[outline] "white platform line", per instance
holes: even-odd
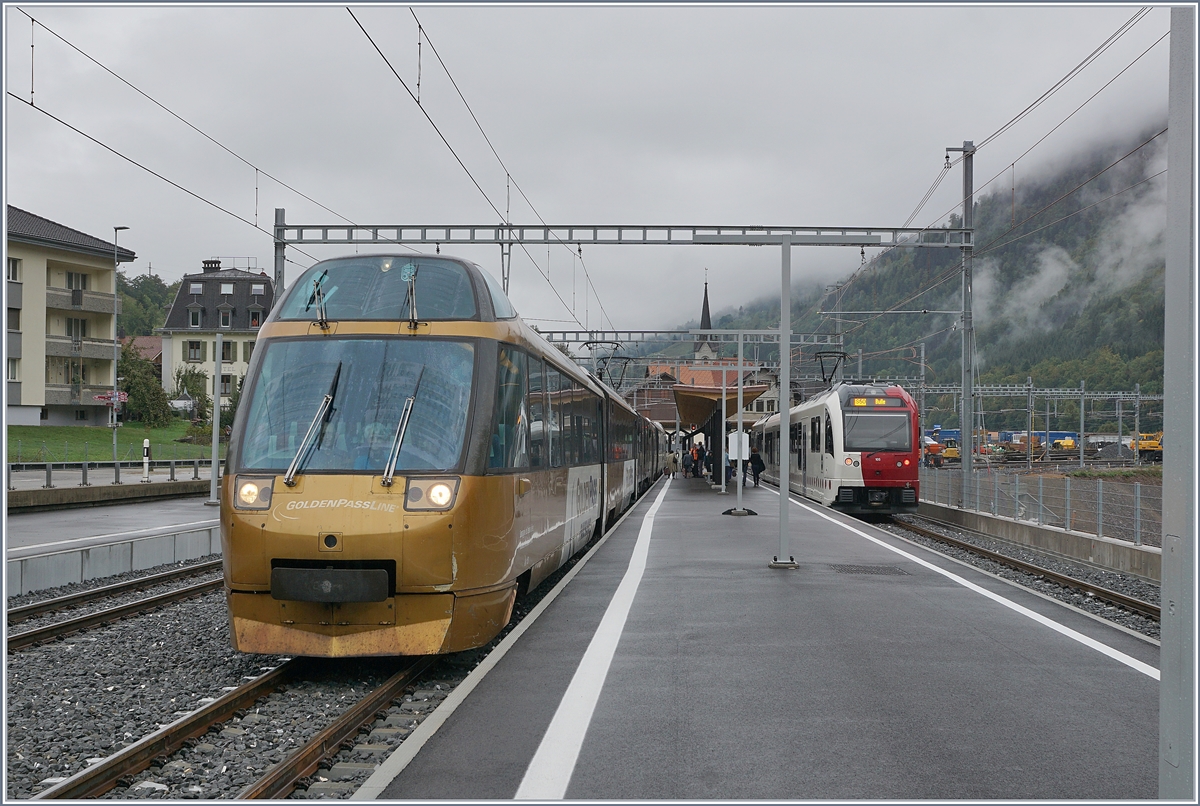
[[[1157,681],[1161,678],[1159,670],[1143,662],[1011,601],[1000,595],[972,583],[947,570],[876,538],[825,513],[793,499],[789,496],[789,501],[821,517],[892,552],[896,553],[1018,613],[1092,649],[1097,651]]]
[[[654,519],[670,485],[669,479],[644,518],[628,568],[603,617],[518,788],[515,799],[563,800],[571,778],[587,731],[646,565]]]
[[[401,744],[350,797],[351,800],[377,800],[387,786],[400,774],[467,697],[535,622],[615,532],[634,511],[631,507],[617,521],[538,603],[521,621],[414,731]]]

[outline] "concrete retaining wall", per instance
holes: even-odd
[[[1083,562],[1101,568],[1130,574],[1161,584],[1161,549],[1153,546],[1137,546],[1130,542],[1018,521],[922,501],[917,514],[933,519],[950,523],[1006,541],[1072,560]]]
[[[210,479],[184,481],[124,484],[94,484],[88,487],[68,486],[46,489],[11,490],[7,492],[8,513],[40,511],[75,507],[130,503],[161,498],[209,494],[211,485]]]
[[[221,553],[219,523],[213,522],[211,526],[183,531],[171,529],[122,542],[23,557],[7,561],[7,589],[10,596],[154,567]]]

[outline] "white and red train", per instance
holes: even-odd
[[[920,456],[919,421],[915,401],[902,387],[842,383],[790,409],[790,449],[789,490],[847,514],[891,514],[915,511],[919,502],[919,466]],[[763,456],[766,480],[777,483],[780,475],[779,413],[755,423],[751,440]]]

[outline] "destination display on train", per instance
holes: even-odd
[[[874,407],[885,406],[898,407],[903,406],[903,400],[897,397],[855,397],[851,399],[851,407]]]

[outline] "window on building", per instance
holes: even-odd
[[[261,320],[262,312],[257,310],[252,310],[250,313],[250,327],[256,328],[261,326]]]
[[[7,358],[7,368],[6,377],[8,381],[19,381],[19,359],[15,358]]]
[[[75,412],[75,421],[85,421],[89,419],[89,415],[87,409],[76,409]]]
[[[261,283],[256,283],[251,285],[251,295],[263,295],[265,292],[265,284]]]
[[[191,309],[189,312],[189,326],[193,328],[199,328],[201,325],[201,309]]]
[[[231,341],[222,341],[222,361],[229,363],[236,361],[236,343]]]
[[[242,356],[243,354],[243,361],[248,363],[250,360],[254,343],[253,341],[245,341],[243,344]]]
[[[220,327],[225,328],[231,327],[232,311],[228,309],[220,310]]]
[[[194,295],[198,295],[203,293],[203,284],[199,282],[190,282],[190,288],[189,293]]]
[[[234,284],[230,282],[231,283],[221,283],[220,288],[220,293],[224,295],[232,295],[234,292]]]
[[[48,420],[48,407],[41,407],[39,415],[39,419],[42,421]]]
[[[10,331],[21,331],[20,318],[21,310],[17,308],[7,308],[7,329]]]
[[[203,348],[204,342],[200,341],[187,341],[186,348],[187,361],[192,362],[199,362],[204,360],[204,350]]]
[[[73,340],[77,341],[87,337],[87,328],[88,320],[79,318],[67,318],[67,335]]]
[[[220,394],[224,396],[232,395],[233,376],[228,374],[221,375]]]
[[[21,259],[11,257],[7,259],[7,279],[11,281],[20,281],[21,271]]]
[[[84,273],[72,272],[67,272],[67,289],[87,290],[88,286],[88,275]]]

